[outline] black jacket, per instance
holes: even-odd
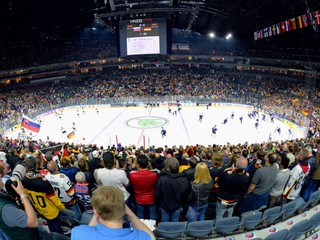
[[[183,201],[186,200],[189,189],[189,183],[184,174],[176,174],[164,172],[160,177],[156,186],[155,198],[156,202],[160,205],[161,208],[170,213],[171,213],[177,210],[181,207]]]
[[[190,183],[194,180],[195,168],[189,168],[187,169],[182,172]]]
[[[249,174],[244,170],[236,169],[232,171],[226,171],[220,176],[218,181],[219,183],[219,193],[218,197],[221,199],[226,200],[230,200],[237,201],[244,196],[247,191],[248,187],[249,179]]]

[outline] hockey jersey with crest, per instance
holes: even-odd
[[[39,214],[48,219],[55,219],[58,215],[60,210],[64,210],[65,207],[60,200],[57,195],[55,191],[49,182],[39,174],[31,173],[27,173],[25,177],[22,182],[25,189],[26,194],[31,203],[34,207],[39,213]]]

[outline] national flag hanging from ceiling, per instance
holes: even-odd
[[[302,16],[299,16],[295,19],[297,19],[297,26],[298,28],[302,28],[303,27],[302,20]]]
[[[293,18],[289,21],[291,21],[291,30],[296,30],[297,29],[296,24],[296,20],[297,19]]]
[[[286,20],[285,23],[286,31],[288,31],[286,32],[291,31],[290,20]]]
[[[302,21],[303,27],[308,27],[309,26],[309,22],[307,14],[300,16],[302,17]]]
[[[257,33],[257,39],[260,39],[261,38],[260,31],[255,32]]]
[[[286,28],[284,20],[282,23],[281,21],[281,31],[282,33],[286,32]]]
[[[268,36],[269,29],[268,28],[264,28],[264,38],[267,38]]]
[[[316,11],[312,13],[313,16],[317,25],[320,25],[320,11]]]
[[[273,36],[277,34],[277,30],[276,25],[272,25],[272,34]]]
[[[277,22],[276,27],[277,34],[281,34],[281,25],[282,24],[278,23]]]
[[[269,30],[269,37],[272,36],[273,36],[272,31],[272,27],[270,25]]]
[[[319,10],[311,13],[302,15],[300,16],[285,20],[279,23],[266,27],[263,28],[254,32],[254,39],[257,40],[264,38],[267,38],[279,34],[311,26],[315,27],[315,25],[320,25],[320,12]],[[310,21],[312,21],[312,25],[311,23]]]

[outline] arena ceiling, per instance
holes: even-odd
[[[30,1],[20,0],[0,0],[0,25],[2,33],[27,29],[62,29],[78,27],[87,27],[92,23],[93,19],[98,18],[106,28],[113,32],[117,27],[118,21],[131,19],[142,18],[165,17],[170,20],[171,27],[180,29],[196,31],[202,34],[206,34],[213,31],[218,36],[224,36],[227,32],[231,32],[240,39],[253,39],[253,32],[264,27],[307,13],[307,7],[311,11],[320,10],[320,0],[67,0],[34,0]]]

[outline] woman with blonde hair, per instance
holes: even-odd
[[[194,181],[191,184],[192,192],[192,200],[189,208],[193,208],[188,210],[188,212],[194,210],[199,213],[197,214],[197,219],[193,219],[187,215],[188,221],[189,222],[197,220],[200,221],[204,220],[205,214],[205,212],[208,206],[208,202],[210,193],[213,187],[214,183],[210,175],[210,173],[208,167],[205,163],[201,162],[196,165],[194,177],[195,177]]]

